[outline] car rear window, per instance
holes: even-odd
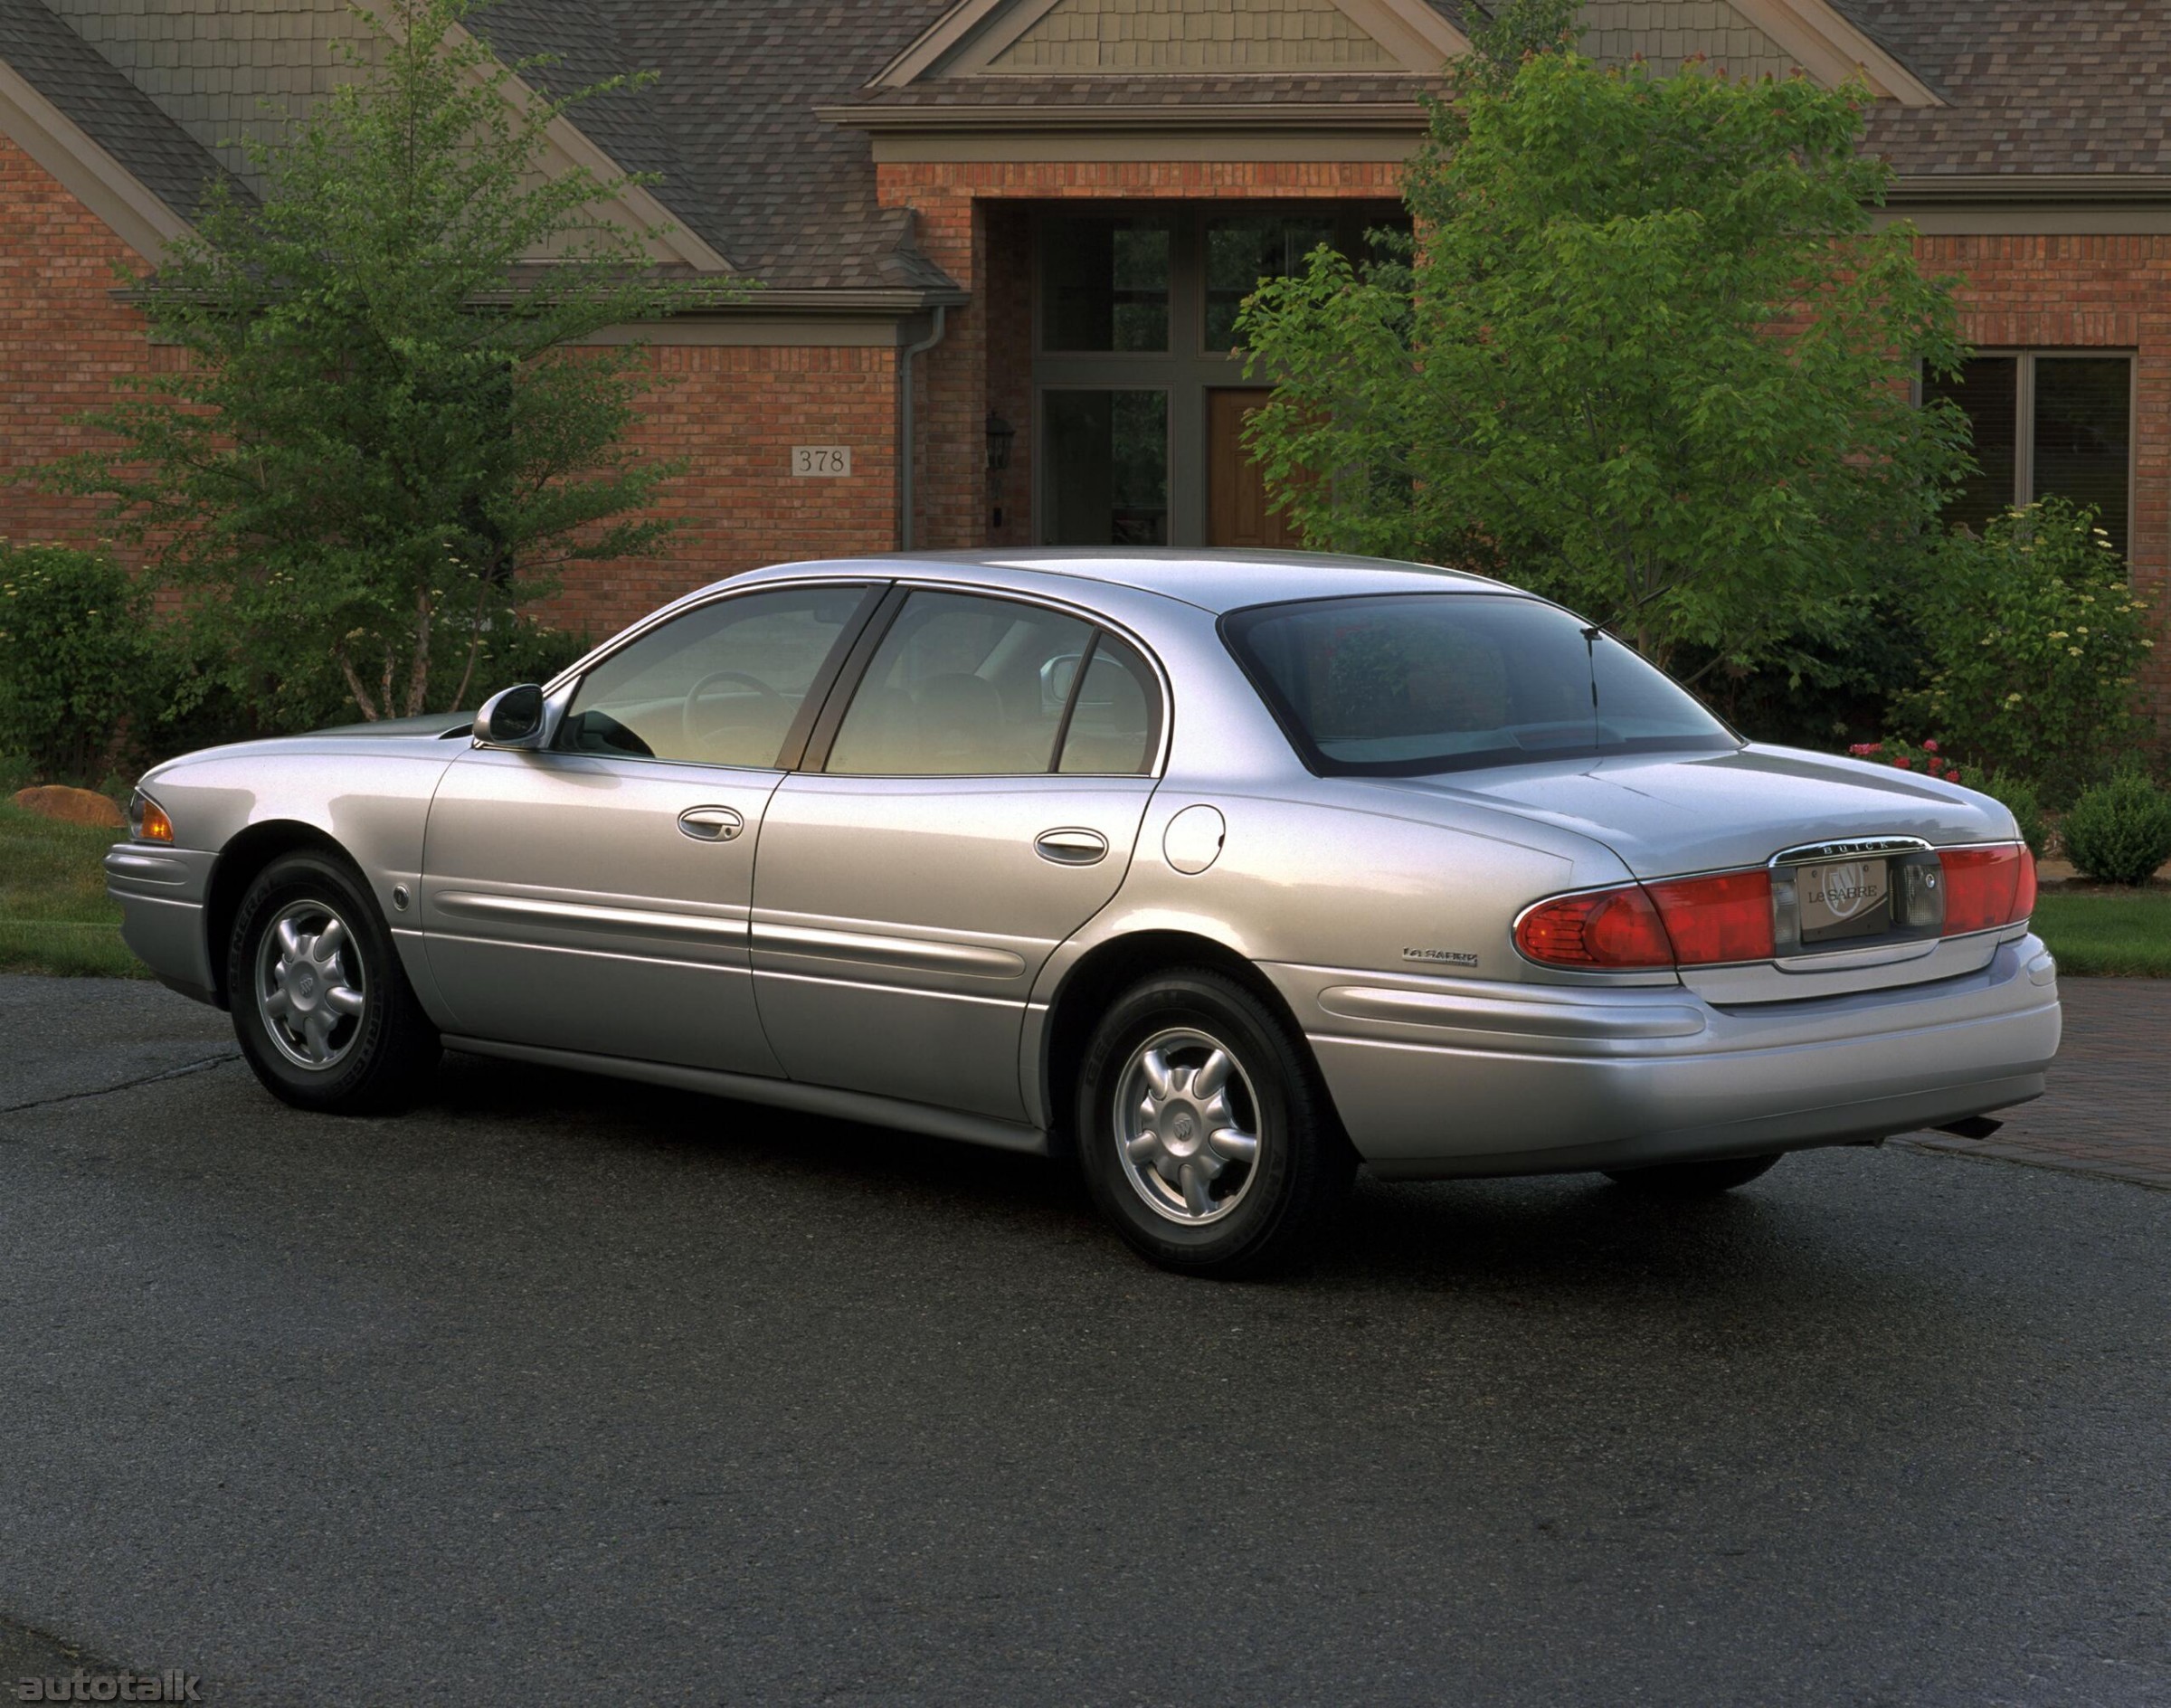
[[[1310,767],[1320,773],[1410,775],[1562,758],[1665,751],[1730,752],[1740,741],[1688,693],[1624,645],[1553,605],[1519,595],[1457,593],[1335,598],[1252,608],[1230,613],[1222,623],[1225,639]]]

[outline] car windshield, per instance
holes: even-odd
[[[1326,599],[1233,612],[1222,625],[1230,646],[1310,766],[1321,773],[1410,775],[1563,758],[1664,751],[1731,752],[1740,742],[1688,693],[1626,647],[1555,606],[1528,597],[1457,593]]]

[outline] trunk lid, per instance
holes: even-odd
[[[1756,745],[1721,754],[1655,754],[1568,761],[1377,782],[1377,786],[1489,806],[1554,826],[1606,845],[1641,880],[1762,866],[1784,849],[1878,837],[1917,837],[1935,847],[2008,840],[2015,835],[2010,814],[1989,798],[1916,773],[1805,751]],[[1762,1002],[1891,986],[1971,972],[1990,961],[1999,933],[1973,937],[1826,951],[1750,964],[1683,970],[1683,982],[1715,1002]]]

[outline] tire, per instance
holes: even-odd
[[[403,1106],[424,1086],[441,1053],[441,1041],[414,995],[382,916],[356,869],[336,856],[306,851],[280,857],[257,876],[242,897],[228,947],[227,990],[239,1045],[260,1080],[273,1095],[299,1108],[338,1114],[375,1114]]]
[[[1679,1199],[1715,1196],[1759,1178],[1781,1160],[1781,1153],[1740,1158],[1654,1165],[1642,1168],[1604,1171],[1607,1178],[1619,1185],[1646,1194]]]
[[[1357,1162],[1302,1039],[1278,1013],[1239,982],[1211,969],[1188,966],[1149,977],[1118,996],[1092,1034],[1083,1058],[1075,1105],[1075,1129],[1086,1182],[1101,1212],[1140,1255],[1179,1273],[1233,1279],[1287,1271],[1313,1256],[1347,1199]]]

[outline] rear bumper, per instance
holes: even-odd
[[[218,999],[206,942],[204,903],[215,855],[125,841],[112,846],[105,859],[109,895],[122,906],[124,942],[163,983],[198,1001],[215,1004]]]
[[[2039,1096],[2062,1030],[2054,965],[2039,938],[2024,936],[1998,946],[1988,965],[1973,973],[1902,988],[1755,1006],[1716,1007],[1682,988],[1500,987],[1445,981],[1395,980],[1317,968],[1266,967],[1303,1020],[1339,1113],[1357,1149],[1377,1173],[1396,1178],[1507,1175],[1631,1166],[1867,1141],[2006,1106]]]

